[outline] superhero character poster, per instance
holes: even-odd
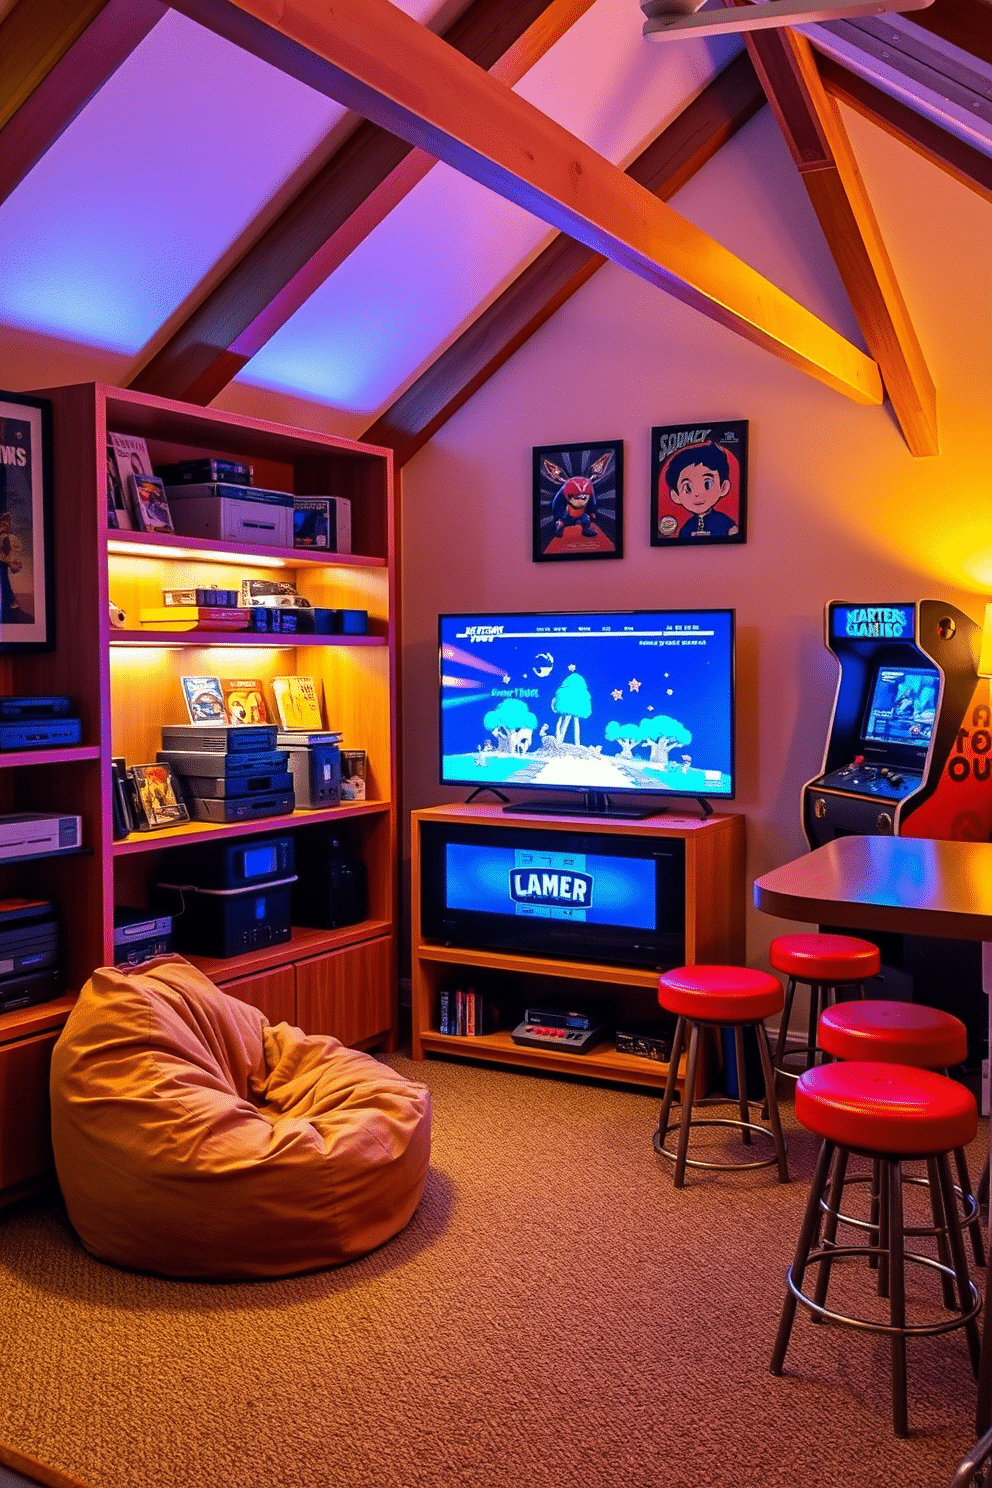
[[[746,541],[747,421],[697,422],[693,424],[654,427],[651,432],[651,520],[650,541],[653,546],[705,547]]]
[[[533,561],[622,558],[623,443],[615,441],[561,446],[546,446],[533,448]]]

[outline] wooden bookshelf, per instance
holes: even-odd
[[[9,1103],[33,1093],[36,1124],[47,1122],[47,1094],[39,1086],[53,1044],[78,988],[97,966],[112,963],[114,904],[145,908],[168,846],[298,830],[316,823],[339,824],[366,865],[369,885],[368,919],[335,932],[296,927],[288,944],[224,960],[196,958],[215,982],[272,1015],[362,1046],[394,1045],[396,1032],[395,597],[391,452],[356,442],[94,383],[40,391],[52,404],[56,646],[48,653],[3,659],[0,686],[8,694],[70,694],[82,720],[82,744],[71,748],[0,754],[0,799],[3,810],[50,810],[81,815],[86,854],[0,867],[0,893],[51,898],[60,908],[65,998],[0,1016],[0,1194],[17,1193],[48,1160],[43,1131],[27,1138]],[[180,678],[187,674],[272,678],[296,673],[314,677],[322,688],[327,726],[342,731],[344,746],[367,751],[367,801],[224,826],[199,821],[113,840],[110,759],[122,755],[131,765],[155,760],[163,724],[187,722]],[[255,485],[308,495],[333,494],[351,499],[353,553],[338,554],[107,529],[106,452],[108,431],[144,436],[154,464],[208,455],[252,461]],[[137,625],[141,606],[159,605],[163,587],[238,586],[242,577],[290,579],[313,605],[368,611],[368,636],[324,636],[257,633],[150,631]],[[128,629],[116,629],[108,622],[110,601],[126,610]]]

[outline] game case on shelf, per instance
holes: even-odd
[[[261,679],[221,679],[221,685],[228,721],[232,724],[264,724],[269,722],[268,712],[263,685]]]
[[[128,486],[133,514],[138,530],[148,532],[173,533],[174,528],[163,483],[158,477],[131,473],[128,477]]]
[[[189,813],[186,806],[177,796],[171,770],[167,762],[130,766],[129,774],[134,786],[135,798],[141,815],[137,823],[139,830],[151,830],[189,820]]]
[[[286,730],[322,730],[323,724],[320,697],[316,681],[308,676],[275,677],[271,683],[280,726]]]
[[[219,677],[207,677],[185,676],[181,678],[188,715],[192,724],[212,724],[226,721],[226,712]]]
[[[106,448],[107,520],[109,529],[133,530],[133,521],[126,497],[126,487],[120,476],[113,446],[108,440]]]
[[[108,448],[112,449],[118,477],[127,500],[132,499],[128,482],[130,476],[153,476],[146,439],[140,436],[134,436],[108,431]],[[127,524],[129,528],[137,528],[139,523],[129,508],[130,520]]]

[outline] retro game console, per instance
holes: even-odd
[[[82,843],[82,818],[78,815],[60,816],[34,812],[0,814],[0,862],[38,855],[49,854],[79,848]]]
[[[114,964],[118,966],[139,964],[155,956],[172,951],[172,920],[170,915],[155,915],[144,909],[114,906]]]

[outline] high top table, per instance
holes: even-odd
[[[836,839],[754,880],[754,902],[760,910],[780,917],[848,928],[982,941],[982,990],[992,994],[992,844],[904,837],[853,836]],[[980,1436],[992,1423],[992,1326],[988,1317],[992,1290],[992,1262],[990,1258],[976,1422]]]

